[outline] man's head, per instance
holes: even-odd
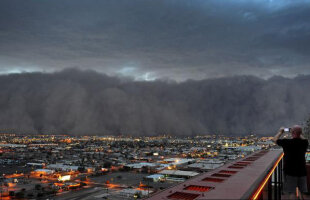
[[[300,138],[300,136],[302,133],[302,127],[298,125],[294,125],[291,129],[291,133],[293,138]]]

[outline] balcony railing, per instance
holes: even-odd
[[[168,200],[172,199],[189,200],[223,199],[251,199],[255,200],[276,199],[281,199],[282,187],[282,161],[283,155],[282,150],[261,150],[263,151],[256,152],[246,157],[227,164],[215,170],[198,175],[189,180],[155,194],[146,199],[151,200]]]
[[[281,198],[283,186],[283,170],[282,172],[283,164],[283,154],[282,152],[277,160],[272,166],[267,175],[268,176],[265,176],[263,180],[255,192],[255,193],[249,198],[254,200],[259,199],[257,200],[265,199],[272,200],[270,199],[280,200]]]

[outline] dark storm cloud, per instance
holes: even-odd
[[[147,80],[156,78],[182,80],[191,79],[199,79],[247,74],[263,77],[269,77],[273,75],[295,76],[299,74],[309,74],[310,30],[310,9],[309,2],[305,0],[293,1],[286,0],[280,1],[254,0],[250,1],[236,0],[223,1],[183,0],[154,1],[150,0],[103,0],[76,1],[62,0],[2,0],[0,6],[0,73],[24,71],[54,71],[69,67],[77,67],[83,69],[92,69],[112,75],[119,75],[132,76],[138,79]]]
[[[272,133],[279,127],[302,123],[310,114],[310,96],[309,92],[310,76],[299,76],[293,79],[276,77],[266,80],[251,76],[241,76],[194,81],[187,81],[180,83],[159,81],[141,82],[120,78],[107,76],[91,71],[66,70],[61,72],[51,74],[37,73],[25,73],[0,76],[0,131],[13,131],[17,133],[91,134],[104,135],[108,134],[153,135],[163,134],[188,135],[212,133],[223,134],[245,134],[254,133],[267,135]]]

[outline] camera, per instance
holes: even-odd
[[[284,128],[284,132],[290,132],[291,128]]]

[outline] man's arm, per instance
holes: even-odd
[[[278,132],[272,139],[272,141],[276,144],[277,144],[276,141],[283,135],[284,131],[284,127],[281,127]]]
[[[301,133],[300,138],[302,139],[306,139]]]

